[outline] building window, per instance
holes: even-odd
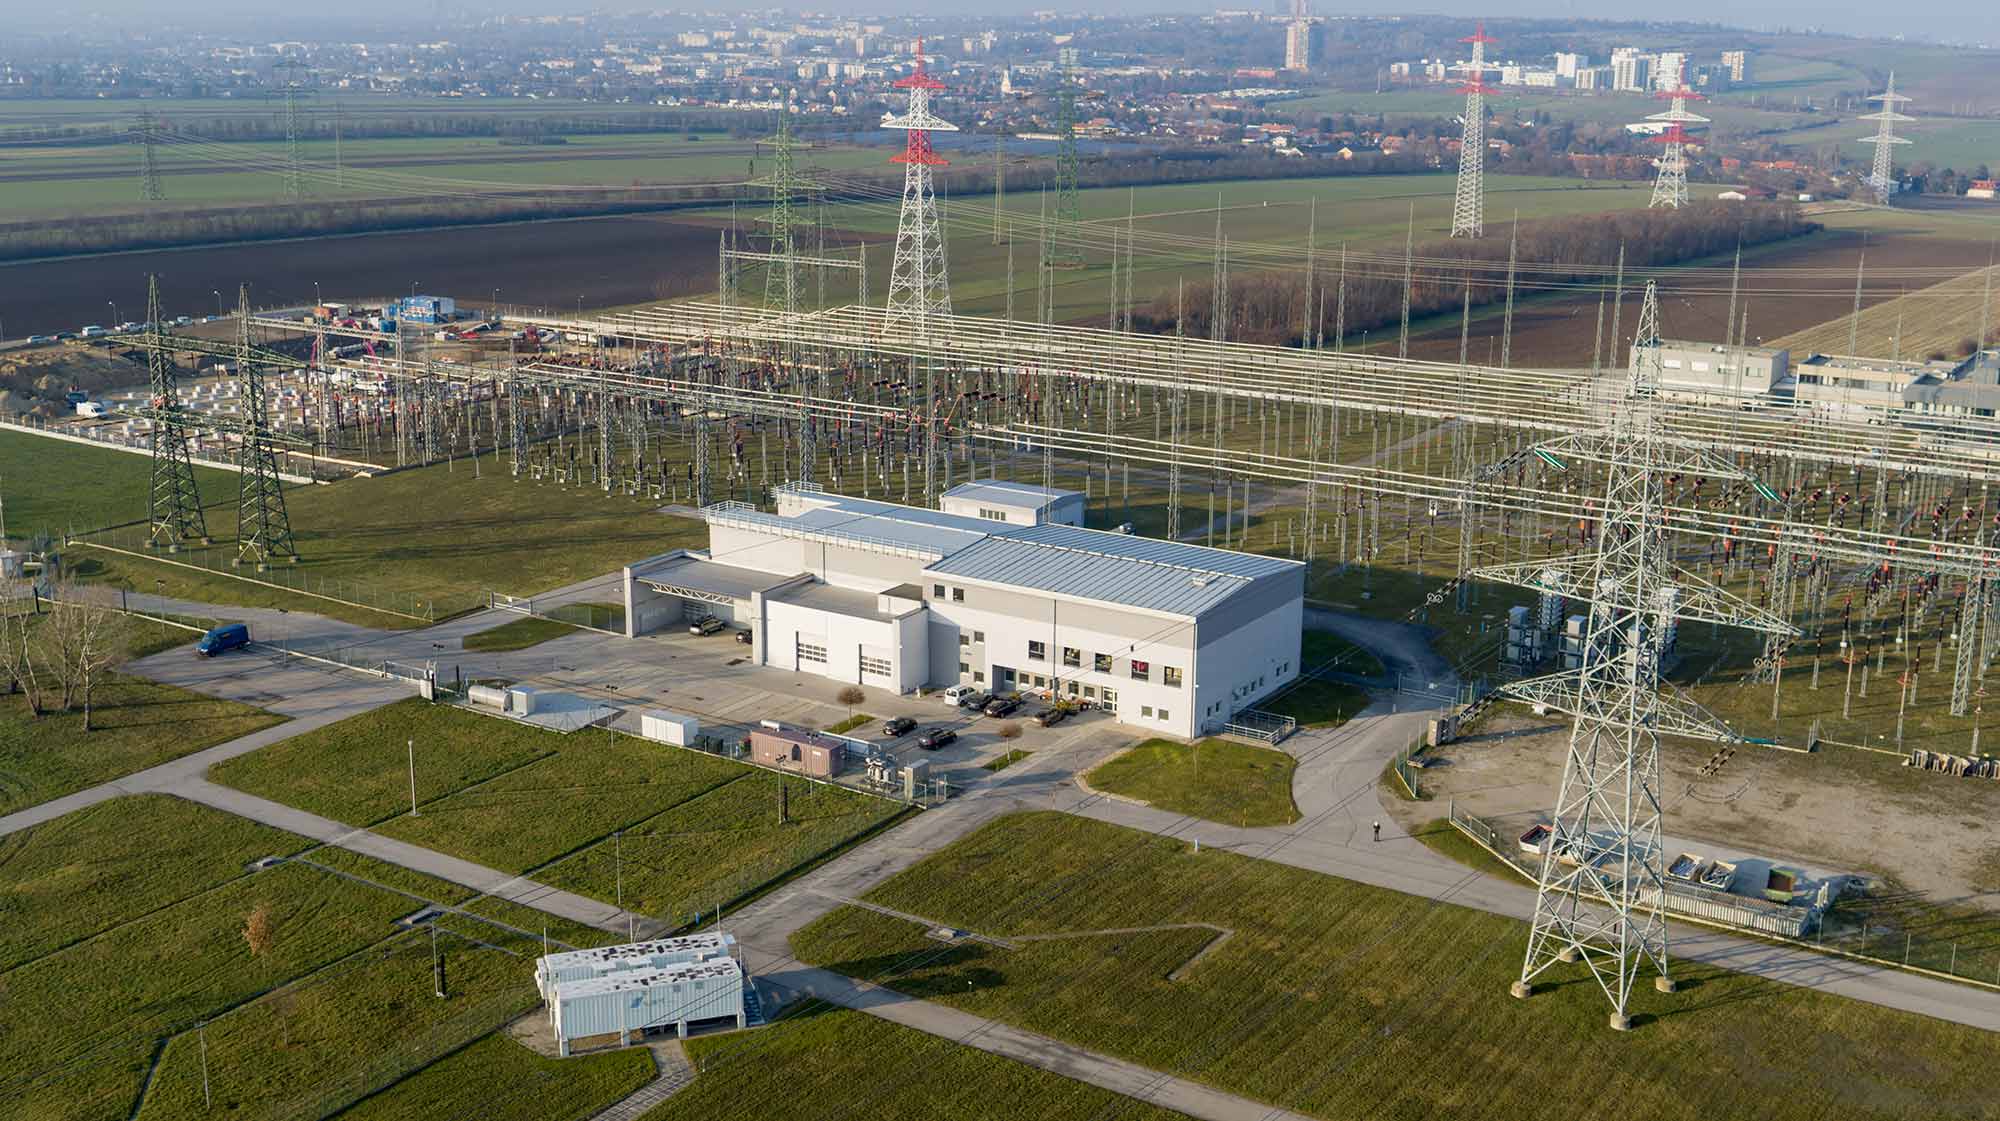
[[[973,641],[976,643],[984,643],[986,639],[983,631],[975,630],[973,633]]]
[[[827,649],[823,646],[800,641],[797,646],[799,659],[803,662],[813,662],[824,664],[827,660]]]
[[[860,659],[860,668],[863,673],[886,677],[891,675],[892,671],[890,660],[862,655]]]
[[[1071,679],[1065,682],[1066,689],[1068,694],[1073,697],[1078,695],[1079,691],[1079,684],[1075,679]]]
[[[933,584],[933,598],[938,599],[944,599],[946,595],[945,586],[941,584]]]
[[[1070,667],[1081,667],[1081,652],[1078,648],[1064,647],[1062,652],[1064,665]]]
[[[1158,717],[1162,722],[1170,720],[1170,712],[1164,708],[1158,709]]]
[[[983,671],[974,671],[972,676],[974,683],[983,683],[985,680],[985,675]]]
[[[1141,712],[1142,717],[1149,718],[1153,717],[1153,710],[1152,706],[1149,705],[1141,707]]]
[[[1046,644],[1036,640],[1030,640],[1027,645],[1027,657],[1031,660],[1046,661]]]
[[[1106,704],[1113,705],[1117,704],[1117,694],[1114,689],[1106,688],[1102,692],[1102,699]]]
[[[1082,690],[1083,696],[1087,699],[1096,699],[1096,690],[1094,686],[1085,685]]]
[[[970,636],[961,631],[958,636],[959,644],[962,647],[968,647],[971,643]]]
[[[951,600],[954,602],[963,602],[965,598],[963,587],[953,587],[951,590]]]
[[[970,669],[968,663],[961,661],[958,665],[958,672],[962,675],[969,673]]]
[[[1135,680],[1146,681],[1150,680],[1150,663],[1135,659],[1129,663],[1130,677]]]
[[[1165,666],[1163,670],[1163,682],[1166,686],[1178,688],[1183,686],[1182,671],[1179,667]]]
[[[1093,667],[1096,672],[1105,673],[1111,673],[1113,669],[1113,656],[1109,654],[1095,654],[1093,662]]]
[[[987,508],[978,508],[978,516],[983,519],[998,521],[1006,521],[1008,517],[1006,511]]]

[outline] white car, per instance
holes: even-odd
[[[961,684],[947,688],[940,695],[942,700],[949,705],[956,707],[967,697],[973,695],[976,691],[973,686]]]

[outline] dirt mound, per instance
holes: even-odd
[[[64,395],[74,389],[98,397],[110,391],[144,384],[148,378],[142,352],[115,351],[97,347],[59,345],[0,353],[0,404],[8,414],[34,413],[48,417],[70,411]]]

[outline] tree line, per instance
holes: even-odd
[[[1674,210],[1646,209],[1520,222],[1518,260],[1533,263],[1537,285],[1602,281],[1604,269],[1616,263],[1622,248],[1628,270],[1680,263],[1807,234],[1821,228],[1802,217],[1794,203],[1705,202]],[[1233,341],[1297,345],[1308,328],[1331,339],[1342,322],[1349,336],[1400,323],[1404,290],[1403,271],[1374,262],[1369,270],[1350,269],[1343,285],[1337,271],[1338,255],[1322,247],[1312,278],[1297,270],[1265,270],[1225,278],[1224,336]],[[1409,296],[1411,318],[1459,310],[1467,302],[1479,308],[1505,300],[1510,230],[1489,226],[1484,239],[1431,241],[1414,245]],[[1185,288],[1182,329],[1193,337],[1212,337],[1216,302],[1212,279]],[[1178,297],[1164,295],[1135,317],[1135,327],[1154,332],[1174,331]]]
[[[0,674],[8,679],[8,696],[24,693],[31,717],[38,718],[52,711],[81,711],[84,732],[91,731],[91,693],[120,656],[115,613],[110,607],[89,601],[78,587],[64,581],[46,602],[27,579],[12,576],[0,581],[0,659]]]

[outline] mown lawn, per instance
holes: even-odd
[[[1094,1086],[853,1011],[837,1009],[783,1020],[759,1031],[692,1039],[685,1047],[699,1074],[692,1084],[644,1116],[642,1121],[765,1121],[774,1116],[803,1116],[810,1101],[810,1116],[823,1121],[922,1121],[1011,1121],[1016,1118],[1139,1121],[1166,1121],[1184,1116]]]
[[[463,649],[470,651],[499,652],[526,649],[550,640],[574,633],[577,628],[566,623],[535,617],[523,617],[493,628],[468,635],[462,640]]]
[[[139,771],[282,722],[287,718],[232,701],[218,699],[122,673],[112,673],[92,691],[92,731],[84,732],[80,695],[73,711],[46,711],[40,717],[32,716],[25,694],[0,695],[0,813],[11,812]],[[194,635],[125,617],[114,617],[113,638],[128,658],[194,639]],[[53,709],[61,697],[44,688],[44,709]]]
[[[1634,1032],[1611,1033],[1601,992],[1580,972],[1556,973],[1525,1003],[1506,995],[1523,955],[1526,927],[1515,920],[1369,886],[1058,813],[1026,813],[999,819],[870,892],[868,900],[983,933],[1017,935],[1208,921],[1236,932],[1177,980],[1169,978],[1207,943],[1206,931],[1171,930],[1028,942],[1011,951],[976,943],[941,948],[919,926],[853,907],[831,913],[793,937],[800,958],[1315,1116],[1427,1119],[1538,1116],[1554,1101],[1576,1115],[1627,1115],[1669,1119],[1994,1117],[2000,1113],[1987,1072],[1993,1034],[1692,963],[1676,964],[1682,992],[1664,996],[1641,984],[1633,996]]]
[[[84,532],[147,518],[151,463],[147,455],[95,447],[14,431],[0,431],[0,479],[4,479],[8,530],[18,541],[38,532]],[[195,477],[206,501],[233,503],[237,492],[237,475],[198,466]],[[208,517],[230,521],[232,511],[209,510]],[[146,379],[143,366],[131,367],[139,383]]]
[[[216,781],[439,851],[608,901],[622,900],[627,908],[679,923],[728,905],[895,818],[904,808],[892,801],[777,775],[748,765],[596,729],[566,734],[414,699],[365,713],[224,763],[210,771]],[[537,930],[540,916],[505,916],[500,901],[480,900],[471,909]],[[415,743],[419,815],[409,816],[409,743]]]
[[[651,1081],[655,1073],[649,1052],[638,1047],[555,1060],[533,1053],[503,1033],[494,1033],[420,1070],[390,1088],[337,1115],[343,1121],[410,1121],[421,1118],[477,1117],[483,1121],[581,1121]]]
[[[1192,744],[1151,738],[1093,769],[1086,777],[1092,788],[1145,801],[1159,808],[1231,825],[1256,826],[1287,824],[1300,817],[1290,792],[1295,760],[1282,751],[1218,739],[1205,739]]]
[[[1260,709],[1292,717],[1304,728],[1329,728],[1338,726],[1367,706],[1369,698],[1365,690],[1343,682],[1309,679],[1302,681],[1276,698],[1259,704]]]

